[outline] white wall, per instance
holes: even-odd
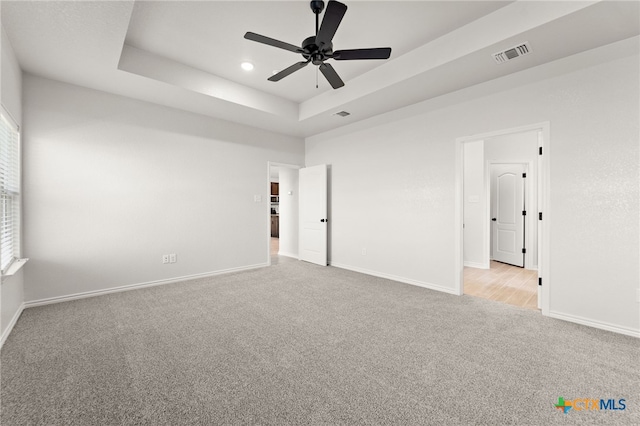
[[[279,167],[279,197],[280,215],[279,230],[279,254],[296,258],[298,257],[298,169],[283,167]]]
[[[637,37],[407,108],[328,133],[308,138],[306,142],[306,166],[328,163],[332,169],[332,199],[331,264],[397,278],[455,293],[456,255],[454,248],[456,185],[456,139],[506,129],[549,121],[551,126],[550,157],[550,205],[545,211],[546,224],[550,227],[550,262],[545,279],[550,288],[550,315],[637,335],[640,331],[640,314],[636,296],[639,274],[639,76],[638,41]],[[367,247],[367,256],[360,254],[363,247]]]
[[[25,272],[25,300],[32,301],[200,274],[206,274],[267,264],[267,226],[269,197],[267,193],[267,161],[302,164],[304,145],[302,140],[101,92],[27,75],[24,80],[24,157],[25,251],[31,259]],[[177,264],[161,264],[161,255],[177,253]],[[254,202],[254,195],[261,195],[261,202]]]
[[[2,105],[11,115],[18,125],[22,126],[22,101],[21,97],[22,87],[22,76],[20,68],[11,45],[3,27],[1,29],[1,75],[0,92]],[[0,278],[0,341],[4,341],[15,321],[21,312],[24,299],[23,294],[23,268],[13,276]]]
[[[8,37],[5,32],[4,28],[0,26],[1,30],[1,87],[1,100],[2,104],[12,116],[15,121],[20,125],[22,121],[22,73],[18,62]]]
[[[464,202],[463,208],[464,226],[463,231],[464,235],[463,256],[465,266],[489,269],[489,254],[487,249],[488,245],[486,230],[487,213],[487,201],[485,176],[484,141],[466,142],[463,147]]]

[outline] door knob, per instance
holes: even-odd
[[[493,221],[494,221],[498,220],[495,218],[490,219]]]
[[[325,221],[325,219],[321,219],[320,221],[324,223]]]

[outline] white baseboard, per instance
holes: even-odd
[[[370,275],[395,281],[420,287],[455,295],[458,295],[455,289],[445,287],[437,284],[427,283],[407,278],[365,269],[348,265],[341,264],[333,262],[330,262],[330,266]]]
[[[463,263],[464,267],[469,267],[481,269],[490,269],[490,266],[491,265],[478,262],[474,262],[464,261]]]
[[[105,289],[72,294],[68,295],[29,301],[23,304],[24,308],[28,308],[33,307],[69,301],[79,299],[132,290],[174,283],[183,281],[210,277],[218,275],[267,267],[269,263],[262,263],[253,265],[210,272],[166,279],[122,286]]]
[[[297,259],[299,258],[298,254],[296,254],[285,252],[279,251],[278,254],[279,256],[283,256]]]
[[[22,303],[12,318],[4,332],[2,334],[0,338],[0,350],[13,329],[19,318],[25,308],[25,304],[23,303]]]
[[[634,337],[640,338],[640,330],[636,329],[633,329],[612,324],[593,320],[587,318],[556,312],[549,312],[549,317],[562,320],[587,326],[617,333]]]

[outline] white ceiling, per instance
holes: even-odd
[[[392,47],[392,57],[386,61],[330,61],[347,85],[334,91],[320,73],[316,90],[316,67],[311,65],[277,83],[266,80],[274,72],[301,60],[297,54],[243,39],[244,32],[251,31],[297,45],[315,31],[315,19],[307,1],[88,1],[1,1],[2,22],[24,72],[282,133],[300,136],[309,136],[457,90],[640,34],[638,1],[609,2],[471,1],[344,1],[349,8],[334,38],[334,50],[370,47]],[[494,64],[490,54],[529,41],[533,53],[503,64]],[[239,68],[242,61],[252,61],[256,68],[250,73]],[[348,110],[352,115],[346,118],[335,117],[334,112]]]
[[[317,67],[308,67],[277,83],[267,81],[274,70],[280,70],[304,59],[301,55],[246,40],[242,37],[248,30],[299,46],[304,39],[315,34],[315,17],[307,1],[283,2],[136,2],[125,41],[129,45],[259,90],[297,102],[307,100],[332,88],[320,74],[319,89],[315,87]],[[448,32],[452,28],[457,28],[508,4],[500,1],[486,2],[464,2],[464,9],[459,2],[413,2],[383,2],[349,2],[348,10],[334,38],[334,50],[367,47],[392,47],[393,57],[397,57]],[[333,61],[332,65],[346,82],[380,65],[383,61]],[[252,72],[241,71],[239,64],[245,60],[256,65]]]

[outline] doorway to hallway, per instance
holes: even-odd
[[[268,175],[267,190],[268,194],[267,213],[267,234],[268,238],[267,253],[270,266],[289,260],[297,260],[298,256],[298,171],[301,166],[272,162],[268,162],[267,167]]]
[[[456,205],[456,251],[459,255],[456,267],[456,277],[459,293],[489,299],[522,307],[542,310],[543,315],[549,315],[549,287],[541,287],[548,263],[548,229],[542,220],[544,209],[548,202],[549,165],[546,153],[549,135],[549,123],[531,125],[457,139],[458,167],[458,195]],[[501,256],[495,256],[495,247],[493,243],[497,242],[492,219],[497,217],[495,208],[492,204],[491,192],[497,192],[495,186],[491,186],[491,169],[494,164],[521,164],[525,168],[511,175],[526,177],[522,196],[518,192],[516,202],[508,203],[510,211],[510,223],[522,225],[524,232],[503,228],[503,246],[517,258],[516,267],[498,261]],[[507,231],[514,233],[523,238],[506,238]],[[514,179],[505,179],[505,183],[516,183]]]

